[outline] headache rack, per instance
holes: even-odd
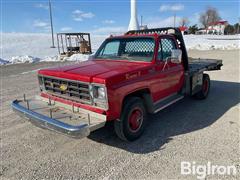
[[[188,61],[188,56],[184,41],[183,36],[179,28],[167,27],[165,28],[157,28],[151,29],[139,30],[135,30],[129,31],[124,35],[145,35],[150,34],[167,35],[173,35],[177,41],[182,52],[183,63],[185,71],[187,71],[189,70]]]

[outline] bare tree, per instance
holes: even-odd
[[[179,24],[181,26],[187,26],[190,22],[188,18],[186,17],[184,17],[180,19]]]
[[[208,7],[204,13],[202,13],[199,20],[202,25],[206,28],[210,25],[209,24],[213,23],[220,20],[221,19],[217,10],[218,9],[216,9],[212,7]]]

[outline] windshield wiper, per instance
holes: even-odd
[[[128,56],[97,56],[96,59],[112,59],[112,60],[116,59],[114,60],[119,59],[123,59],[121,60],[126,59],[130,61],[134,61],[136,60]]]
[[[118,56],[119,58],[126,59],[131,61],[135,61],[136,60],[128,56]]]

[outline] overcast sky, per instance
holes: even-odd
[[[54,29],[57,32],[65,31],[70,32],[91,32],[97,34],[103,34],[111,32],[119,32],[126,31],[128,26],[130,13],[130,0],[56,0],[52,0],[52,4]],[[190,21],[190,25],[199,23],[199,16],[208,6],[215,7],[219,12],[222,19],[227,20],[232,24],[233,24],[239,21],[240,13],[240,5],[239,0],[186,0],[182,1],[168,0],[138,0],[138,12],[139,18],[142,14],[144,24],[148,24],[149,27],[154,27],[173,26],[173,14],[176,13],[178,21],[182,17],[188,17]],[[48,0],[2,0],[1,7],[2,32],[18,32],[45,33],[49,32],[49,21]]]

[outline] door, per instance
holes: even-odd
[[[157,78],[156,85],[159,88],[156,88],[155,99],[157,101],[163,98],[178,92],[179,91],[180,91],[183,85],[184,81],[184,69],[182,63],[175,63],[171,62],[171,51],[174,49],[178,49],[178,47],[175,40],[171,37],[164,37],[160,39],[159,44],[158,56],[157,60],[156,65]]]

